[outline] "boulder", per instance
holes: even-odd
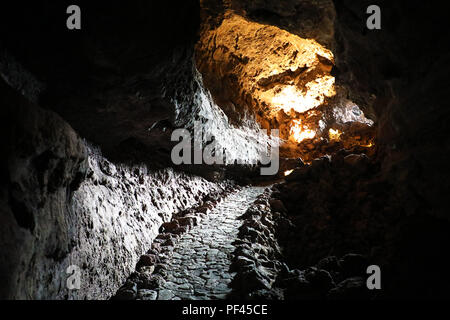
[[[153,254],[146,254],[142,256],[141,256],[136,266],[136,270],[138,270],[143,267],[146,267],[153,266],[159,262],[159,258],[157,255]]]

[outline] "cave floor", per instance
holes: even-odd
[[[237,239],[239,228],[243,223],[239,218],[264,190],[264,187],[246,187],[240,191],[232,194],[227,197],[207,215],[200,225],[196,226],[180,238],[171,255],[167,257],[167,280],[158,291],[158,300],[198,300],[225,299],[231,291],[230,284],[234,276],[230,269],[232,254],[236,248],[233,244]]]

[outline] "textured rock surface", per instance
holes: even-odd
[[[299,157],[308,162],[318,157],[335,152],[342,148],[372,147],[375,129],[371,128],[373,121],[366,118],[364,114],[357,105],[348,99],[347,82],[335,82],[335,57],[330,49],[335,47],[334,34],[334,6],[330,1],[313,2],[309,1],[288,1],[278,4],[270,4],[263,1],[251,2],[223,2],[221,7],[215,2],[202,2],[202,26],[199,41],[196,46],[196,59],[197,65],[204,78],[205,86],[210,90],[215,101],[228,116],[232,123],[241,125],[249,119],[255,119],[263,129],[279,129],[281,140],[281,156],[289,158]],[[293,20],[300,14],[314,14],[315,24],[305,19]],[[332,130],[339,130],[339,138],[333,140],[328,133]],[[315,28],[317,39],[312,37],[311,26]]]
[[[76,244],[72,231],[68,225],[76,221],[68,207],[71,193],[76,186],[77,177],[82,173],[87,154],[86,147],[73,130],[57,116],[51,112],[38,109],[0,80],[1,127],[4,138],[2,142],[3,155],[1,161],[1,194],[0,235],[2,245],[0,249],[1,271],[1,298],[56,297],[57,286],[52,283],[52,278],[61,276],[65,267],[59,263],[66,258]]]
[[[303,298],[366,297],[360,270],[362,261],[382,266],[383,297],[447,296],[450,281],[445,257],[449,249],[448,180],[449,122],[448,93],[448,40],[446,11],[427,1],[377,1],[382,9],[382,31],[368,31],[365,26],[369,1],[335,0],[225,1],[203,0],[201,12],[197,1],[173,2],[137,1],[127,5],[90,3],[83,7],[83,32],[71,33],[64,28],[65,1],[21,2],[4,6],[0,12],[0,75],[17,93],[0,81],[1,126],[5,139],[0,139],[1,149],[6,155],[1,158],[0,215],[1,297],[40,298],[104,298],[112,295],[137,264],[138,274],[132,273],[121,289],[122,297],[132,299],[178,298],[171,290],[155,290],[166,283],[157,246],[171,247],[199,222],[193,216],[171,220],[171,214],[200,203],[199,212],[206,214],[214,208],[203,196],[217,185],[168,170],[153,173],[140,166],[116,164],[126,160],[162,169],[170,165],[170,134],[178,125],[192,127],[194,120],[215,120],[205,127],[229,144],[246,151],[246,160],[255,159],[256,121],[242,110],[256,106],[247,93],[269,86],[305,80],[300,62],[293,71],[289,69],[295,50],[274,40],[275,48],[256,42],[260,50],[279,49],[282,73],[271,75],[264,60],[254,54],[247,28],[266,37],[290,34],[305,39],[312,38],[333,53],[334,59],[313,58],[311,74],[322,73],[333,76],[343,90],[337,90],[338,114],[329,108],[331,120],[342,119],[343,143],[330,142],[330,149],[318,142],[293,145],[312,160],[323,154],[334,154],[311,162],[311,167],[296,159],[286,169],[296,168],[283,184],[275,186],[271,195],[260,197],[244,219],[233,259],[238,275],[234,288],[238,297]],[[71,263],[82,267],[82,291],[65,291],[66,267]],[[198,13],[202,16],[201,36],[209,41],[199,43],[196,60],[217,103],[212,101],[192,61],[199,23]],[[359,108],[376,123],[372,128],[345,125],[346,119],[362,118]],[[110,162],[86,144],[77,134],[100,146]],[[228,176],[229,172],[200,169],[198,174]],[[243,125],[236,136],[230,136],[231,122]],[[292,120],[279,113],[270,119],[279,122]],[[262,76],[256,81],[248,75],[257,69]],[[227,79],[216,79],[224,75],[230,68],[235,74]],[[362,147],[336,153],[340,148],[350,149],[353,142]],[[56,112],[64,119],[38,108],[34,104]],[[226,61],[211,68],[215,57]],[[240,53],[243,47],[253,54],[250,58]],[[247,79],[250,86],[239,84],[239,78]],[[239,143],[227,141],[229,137],[239,138]],[[315,122],[322,118],[308,113]],[[242,181],[250,181],[243,170]],[[256,109],[264,112],[263,102]]]
[[[193,131],[194,121],[201,121],[204,133],[216,137],[220,146],[227,148],[227,164],[239,159],[244,162],[256,163],[260,158],[255,142],[269,139],[256,131],[258,127],[253,120],[239,128],[231,127],[227,117],[220,108],[212,101],[193,62],[194,46],[198,36],[200,7],[196,0],[185,1],[181,4],[176,1],[153,2],[139,1],[123,5],[116,3],[105,6],[93,3],[82,4],[83,18],[82,31],[75,33],[67,30],[60,14],[66,12],[65,0],[55,4],[49,0],[28,6],[26,12],[21,11],[20,2],[2,10],[0,34],[0,73],[11,85],[44,108],[54,110],[62,117],[83,137],[101,147],[103,154],[115,162],[145,163],[151,168],[159,169],[174,166],[169,155],[175,143],[171,141],[171,134],[174,129],[182,127]],[[38,48],[33,55],[29,55],[30,48]],[[63,29],[56,26],[57,21],[62,21]],[[205,170],[198,170],[196,174],[204,174]],[[6,31],[14,28],[14,34]]]
[[[41,107],[54,110],[68,122],[80,135],[99,146],[108,158],[121,161],[130,160],[137,162],[145,161],[153,167],[159,168],[166,167],[170,160],[170,133],[168,129],[174,125],[175,117],[174,99],[183,99],[182,107],[187,108],[194,100],[192,57],[199,21],[199,4],[195,1],[137,1],[124,5],[120,2],[108,3],[84,2],[80,5],[82,9],[82,31],[73,33],[66,28],[66,8],[73,3],[69,1],[56,2],[44,0],[32,4],[22,1],[6,4],[0,15],[0,47],[14,57],[25,69],[42,83],[41,90],[27,90],[35,93]],[[6,66],[1,70],[14,75],[8,75],[9,80],[19,78],[8,60]],[[148,130],[161,121],[167,125]]]
[[[339,256],[354,251],[363,252],[386,268],[392,286],[385,292],[393,296],[412,296],[427,295],[427,287],[437,295],[444,295],[448,277],[446,273],[447,264],[439,263],[439,270],[430,271],[430,261],[441,261],[442,254],[448,250],[448,222],[447,195],[449,191],[448,179],[442,179],[450,174],[446,155],[449,146],[446,125],[449,118],[449,110],[446,106],[448,92],[442,84],[448,82],[448,71],[445,62],[450,51],[441,45],[448,42],[448,34],[443,34],[445,15],[435,5],[418,1],[398,2],[381,1],[377,3],[382,9],[383,26],[381,31],[369,31],[366,27],[366,10],[371,1],[333,1],[336,12],[334,23],[334,45],[321,41],[333,51],[336,65],[332,73],[340,85],[346,88],[345,97],[353,101],[372,119],[376,121],[376,150],[362,150],[344,151],[334,157],[313,162],[311,167],[300,169],[289,177],[289,182],[276,192],[296,221],[296,230],[285,239],[295,266],[301,269],[314,264],[331,252]],[[278,5],[264,1],[242,2],[240,6],[233,2],[235,12],[250,20],[277,26],[303,37],[307,37],[307,32],[302,34],[300,19],[295,22],[290,18],[301,12],[295,8],[308,4],[311,11],[320,11],[319,7],[327,2],[297,1],[283,1]],[[220,12],[219,17],[210,24],[212,30],[219,28],[230,6],[224,5],[215,7],[206,5],[208,12]],[[359,283],[360,278],[347,281],[344,287]],[[417,282],[407,281],[418,274],[425,275]],[[365,152],[371,159],[359,155]],[[228,54],[235,49],[231,45]],[[293,21],[288,27],[286,21]]]
[[[284,299],[283,291],[275,285],[278,275],[283,268],[283,263],[280,261],[282,257],[282,253],[276,237],[276,229],[278,224],[282,224],[285,220],[280,211],[272,210],[269,201],[272,190],[266,189],[246,211],[246,212],[238,218],[243,221],[242,225],[239,230],[239,238],[236,242],[236,249],[233,254],[233,268],[237,273],[232,283],[233,290],[231,297],[235,299],[246,299],[250,300],[267,299]]]
[[[249,21],[238,15],[227,13],[224,17],[222,24],[216,29],[211,31],[205,31],[196,49],[196,59],[199,70],[204,74],[206,85],[212,92],[218,104],[227,110],[232,110],[231,114],[236,114],[236,108],[238,113],[253,112],[259,115],[259,120],[266,129],[273,128],[275,118],[278,110],[272,109],[272,98],[286,86],[303,86],[317,78],[318,75],[325,75],[330,71],[333,64],[333,57],[331,52],[321,46],[313,40],[302,39],[276,27],[264,25]],[[329,97],[332,92],[327,92]]]
[[[236,163],[253,165],[262,159],[262,155],[267,154],[268,146],[276,146],[280,144],[277,139],[270,137],[266,133],[261,131],[261,127],[253,119],[249,118],[239,126],[233,125],[230,119],[218,105],[213,100],[210,93],[204,86],[201,74],[196,69],[194,70],[193,85],[196,89],[191,92],[193,98],[190,105],[176,101],[175,103],[177,107],[176,126],[187,128],[191,133],[196,134],[197,141],[203,141],[203,145],[209,144],[213,136],[217,147],[222,149],[225,158],[224,163],[228,165]],[[198,133],[201,129],[203,136]],[[197,123],[198,128],[194,128]]]
[[[140,255],[144,253],[158,234],[160,225],[171,220],[172,214],[200,203],[209,193],[221,190],[219,186],[200,178],[174,172],[170,169],[156,172],[149,172],[146,167],[115,166],[103,158],[96,155],[89,157],[89,165],[88,178],[73,195],[71,202],[72,210],[77,213],[80,224],[76,228],[80,230],[76,238],[79,242],[79,246],[71,254],[71,263],[76,265],[83,266],[82,281],[82,290],[73,298],[106,298],[111,296],[116,288],[121,285],[125,278],[133,269],[139,259]],[[98,247],[102,248],[101,252],[97,252]]]
[[[90,147],[59,117],[28,102],[2,83],[2,122],[7,138],[1,142],[8,155],[2,159],[2,231],[2,262],[2,296],[25,298],[106,298],[120,285],[157,234],[159,225],[170,220],[172,213],[199,202],[206,193],[215,190],[216,186],[199,178],[193,178],[167,170],[152,174],[143,166],[117,165],[121,161],[144,162],[152,168],[163,168],[173,165],[169,158],[171,147],[170,134],[176,125],[191,128],[194,120],[214,120],[207,128],[220,137],[234,134],[221,110],[212,103],[193,64],[192,56],[197,24],[198,5],[193,1],[174,6],[170,3],[134,3],[126,8],[113,4],[105,7],[90,3],[83,6],[83,31],[77,35],[56,27],[60,15],[67,7],[64,2],[56,4],[49,1],[33,4],[23,13],[18,2],[1,11],[0,74],[7,83],[30,101],[57,112],[82,136],[97,144],[115,162],[110,162]],[[235,137],[243,144],[233,144],[234,151],[244,151],[239,157],[247,161],[256,159],[256,153],[251,151],[253,142],[262,138],[244,127]],[[80,267],[82,272],[81,290],[66,292],[66,267],[73,264]],[[197,170],[198,174],[208,175],[209,170]],[[41,48],[30,55],[30,48]],[[238,156],[234,152],[230,161]]]
[[[333,50],[335,43],[335,34],[334,25],[336,18],[336,14],[333,0],[281,0],[276,2],[272,1],[260,0],[255,1],[249,0],[234,0],[229,2],[232,9],[239,14],[247,16],[252,20],[261,23],[276,26],[291,33],[307,39],[314,39],[322,45]]]
[[[124,165],[116,166],[86,145],[66,123],[53,113],[34,106],[2,83],[2,122],[2,127],[12,143],[5,146],[6,158],[2,158],[2,193],[1,253],[3,282],[1,296],[8,298],[50,298],[99,299],[109,297],[134,267],[139,257],[157,236],[159,225],[170,220],[173,213],[199,203],[210,192],[217,191],[219,187],[205,180],[167,170],[158,172],[150,172],[143,166],[128,167]],[[68,265],[77,265],[81,270],[81,289],[77,291],[68,291],[66,285]]]
[[[274,195],[286,206],[291,224],[280,227],[278,241],[283,248],[284,260],[290,268],[303,270],[307,266],[313,265],[329,255],[343,256],[350,252],[361,254],[367,257],[366,268],[370,264],[380,265],[383,275],[384,288],[380,295],[384,297],[425,297],[429,294],[436,296],[445,296],[447,292],[446,287],[450,280],[447,272],[449,265],[440,258],[443,252],[449,249],[450,239],[449,235],[450,223],[446,220],[434,217],[423,201],[405,192],[401,185],[392,184],[379,174],[379,165],[365,156],[357,155],[347,155],[342,152],[331,157],[315,160],[311,166],[297,169],[287,178],[287,182],[274,187]],[[339,275],[333,277],[336,284],[348,277],[360,277],[363,269],[358,261],[347,256],[340,264]],[[337,298],[339,291],[344,296],[350,295],[345,288],[350,283],[344,283],[331,295]],[[430,261],[440,261],[430,274]],[[418,277],[411,281],[411,277],[419,274],[427,277]]]
[[[236,191],[222,199],[213,209],[212,205],[206,210],[202,210],[203,207],[191,209],[192,213],[172,221],[165,233],[160,234],[155,241],[150,252],[158,257],[159,263],[153,262],[145,267],[139,266],[136,273],[132,274],[118,292],[114,298],[119,299],[166,300],[207,300],[224,299],[231,293],[232,289],[230,285],[236,273],[231,268],[232,256],[237,244],[239,228],[242,223],[238,218],[262,191],[264,188],[248,187]],[[187,228],[180,230],[179,224],[184,224]],[[138,287],[136,291],[130,290],[134,286]],[[148,255],[144,255],[145,260],[149,260]]]

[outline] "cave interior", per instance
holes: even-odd
[[[68,1],[13,1],[0,10],[0,100],[2,140],[0,195],[0,299],[72,299],[163,300],[244,299],[251,300],[448,298],[450,233],[447,124],[449,120],[447,79],[449,71],[445,12],[432,3],[420,1],[377,1],[382,13],[382,29],[369,30],[366,23],[370,1],[330,0],[279,0],[77,1],[81,14],[81,30],[69,30],[66,26]],[[202,149],[199,157],[194,146],[175,154],[187,161],[174,162],[174,151],[184,134],[199,145],[222,161],[207,163]],[[265,150],[277,150],[276,174],[263,175]],[[382,288],[368,288],[368,267],[377,265],[382,273]]]

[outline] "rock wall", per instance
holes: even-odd
[[[196,49],[196,58],[199,69],[204,75],[206,85],[212,92],[215,99],[220,106],[232,114],[245,114],[245,112],[256,114],[260,123],[268,129],[277,124],[277,113],[281,108],[272,107],[272,98],[286,87],[304,86],[315,79],[320,75],[329,75],[333,61],[332,53],[318,44],[313,40],[302,39],[276,27],[264,25],[250,21],[243,17],[227,11],[224,17],[222,23],[217,29],[204,31]],[[323,100],[312,107],[316,107],[324,102],[326,96],[330,97],[332,93],[327,91],[317,98]],[[296,104],[285,105],[279,104],[286,108],[285,113],[290,113],[290,108],[297,108]],[[298,104],[306,110],[294,110],[298,112],[304,112],[308,110],[301,100]],[[231,119],[239,123],[239,119]]]
[[[447,162],[449,109],[447,105],[447,82],[449,49],[444,44],[449,42],[445,24],[445,13],[434,4],[417,1],[378,1],[382,15],[382,30],[369,31],[366,26],[367,8],[373,2],[340,0],[328,1],[287,0],[279,2],[253,1],[221,1],[221,6],[214,1],[203,1],[208,13],[215,12],[218,18],[206,20],[210,27],[203,30],[205,34],[214,34],[203,45],[218,48],[214,56],[200,56],[200,65],[226,57],[223,74],[252,64],[238,55],[240,39],[234,44],[229,40],[239,29],[239,24],[226,29],[228,9],[250,21],[278,27],[301,37],[312,37],[332,51],[335,59],[332,74],[343,89],[343,96],[357,104],[368,117],[374,120],[376,150],[369,152],[362,150],[329,150],[333,156],[312,161],[312,165],[293,172],[287,183],[275,188],[274,197],[283,201],[295,226],[290,234],[286,229],[281,231],[286,258],[290,267],[302,269],[317,263],[331,253],[330,261],[335,261],[349,253],[363,253],[370,262],[381,265],[386,285],[383,297],[426,297],[445,296],[449,281],[448,264],[442,259],[449,246],[449,217],[447,203],[449,166]],[[309,31],[308,26],[314,25],[312,19],[294,20],[301,14],[316,18],[324,27],[314,26],[315,34]],[[227,42],[215,38],[214,30],[227,30],[223,36]],[[354,279],[343,284],[350,287],[362,279]],[[256,44],[260,33],[254,33]],[[334,39],[326,42],[326,34]],[[360,277],[361,271],[351,276]],[[343,279],[333,276],[335,282]],[[306,283],[301,279],[300,286]]]
[[[169,221],[172,213],[199,203],[209,190],[219,188],[215,184],[169,170],[149,171],[143,166],[117,164],[128,161],[137,164],[144,162],[158,169],[170,167],[170,132],[180,126],[192,127],[193,121],[210,119],[214,122],[206,128],[237,149],[247,149],[246,161],[256,159],[252,141],[259,138],[254,132],[258,125],[237,107],[254,103],[236,86],[238,77],[251,80],[247,73],[260,66],[240,52],[235,31],[245,24],[254,33],[268,32],[259,47],[262,51],[268,38],[287,33],[306,39],[311,38],[334,53],[334,59],[313,59],[312,70],[331,74],[343,88],[342,96],[356,103],[375,124],[377,148],[370,155],[371,159],[345,151],[313,162],[311,167],[296,169],[285,185],[277,186],[272,196],[283,202],[290,220],[294,223],[292,235],[283,240],[289,266],[300,269],[314,264],[330,251],[342,256],[350,251],[360,251],[387,270],[387,279],[394,279],[387,293],[392,296],[419,295],[445,293],[449,282],[445,254],[448,250],[448,197],[449,191],[447,154],[449,148],[447,95],[448,57],[445,11],[422,1],[379,1],[383,18],[383,31],[368,31],[365,26],[368,1],[330,0],[236,1],[203,0],[201,12],[197,1],[174,2],[136,1],[125,8],[119,4],[83,3],[83,32],[71,33],[64,28],[64,14],[69,1],[11,4],[0,11],[0,74],[5,83],[0,80],[1,149],[6,155],[1,158],[0,215],[0,266],[1,298],[108,298],[134,269],[135,260],[148,249],[161,223]],[[81,290],[66,291],[66,267],[74,264],[81,268]],[[199,13],[203,18],[202,33],[207,40],[198,45],[196,60],[215,101],[211,98],[193,64],[194,46],[200,24]],[[281,80],[296,81],[302,68],[292,70],[282,63]],[[238,76],[226,79],[233,92],[227,92],[215,76],[225,74],[232,68]],[[249,91],[280,79],[268,73]],[[241,125],[235,136],[241,143],[226,141],[234,128],[229,122]],[[276,42],[283,58],[296,52]],[[106,158],[83,140],[80,135],[99,146]],[[208,64],[215,57],[226,62],[212,68]],[[219,101],[224,92],[235,97],[236,101]],[[223,31],[224,42],[216,42],[216,29]],[[253,39],[241,39],[250,51]],[[225,16],[229,18],[220,29]]]
[[[223,164],[228,165],[236,163],[249,165],[250,164],[254,165],[261,161],[264,155],[268,154],[268,146],[279,146],[279,140],[275,137],[268,136],[267,132],[263,132],[261,127],[251,115],[241,114],[235,110],[234,114],[228,116],[221,107],[216,104],[209,90],[205,88],[202,76],[197,69],[193,66],[193,87],[191,92],[184,96],[190,98],[190,103],[186,103],[185,99],[175,98],[174,103],[176,107],[175,123],[177,127],[187,128],[191,133],[193,137],[196,130],[198,132],[196,138],[205,145],[210,143],[213,137],[216,144],[216,149],[223,149],[224,159]],[[240,116],[242,121],[239,126],[233,123],[233,116]],[[198,127],[195,128],[196,123]]]
[[[77,135],[70,126],[52,112],[44,110],[31,104],[2,82],[1,86],[2,124],[6,137],[1,148],[8,151],[2,159],[1,211],[1,251],[2,298],[31,299],[104,299],[112,295],[135,266],[139,257],[151,246],[161,224],[169,221],[174,213],[200,203],[208,193],[218,190],[218,186],[203,179],[174,172],[170,169],[151,173],[143,166],[114,165],[102,156]],[[65,269],[73,264],[81,270],[81,290],[68,290],[66,283],[69,276]]]
[[[358,105],[349,99],[347,83],[336,81],[334,49],[336,45],[334,27],[336,19],[334,4],[330,1],[313,2],[302,0],[270,4],[263,1],[249,2],[223,2],[219,5],[214,1],[202,1],[202,21],[200,39],[195,47],[196,61],[199,70],[203,76],[205,85],[211,92],[213,99],[227,115],[231,123],[242,126],[246,119],[252,119],[265,129],[278,129],[282,139],[280,149],[282,157],[291,158],[300,157],[309,164],[315,158],[335,152],[341,148],[354,149],[361,149],[365,152],[372,153],[374,130],[372,126],[374,122],[366,117]],[[339,132],[339,138],[331,137],[330,132]]]
[[[369,31],[366,27],[366,10],[371,1],[334,1],[336,9],[335,34],[336,82],[348,87],[348,98],[357,103],[365,113],[375,120],[377,150],[370,157],[345,150],[312,162],[311,166],[298,168],[287,178],[287,182],[274,187],[272,196],[285,204],[291,224],[280,229],[278,239],[289,268],[304,271],[287,274],[287,298],[333,297],[337,294],[345,297],[374,298],[365,290],[363,265],[374,264],[381,266],[384,288],[376,295],[380,298],[425,298],[446,297],[449,282],[448,264],[443,257],[449,249],[449,218],[446,199],[449,191],[448,179],[449,169],[447,164],[448,136],[446,128],[449,117],[445,85],[448,68],[442,61],[448,58],[449,50],[441,45],[448,42],[448,35],[441,32],[446,17],[433,4],[416,1],[394,3],[385,1],[377,2],[382,11],[382,31]],[[352,260],[357,272],[345,271],[348,258]],[[312,288],[314,281],[320,287]]]
[[[445,196],[450,190],[448,180],[440,178],[449,174],[446,155],[449,145],[446,127],[449,117],[449,110],[447,106],[447,91],[442,84],[446,81],[448,71],[447,66],[443,61],[449,57],[448,47],[443,48],[442,43],[448,43],[448,34],[440,32],[444,28],[445,14],[437,9],[433,4],[416,1],[402,1],[394,3],[382,1],[377,4],[382,8],[383,20],[382,30],[371,32],[363,28],[366,17],[364,13],[371,1],[361,1],[357,3],[343,0],[335,1],[338,18],[336,24],[336,35],[337,39],[336,60],[338,72],[337,80],[348,83],[350,97],[361,106],[365,112],[377,120],[377,145],[379,150],[377,157],[382,164],[383,175],[390,184],[395,185],[406,208],[418,207],[407,204],[412,201],[423,200],[429,214],[448,219]]]
[[[101,299],[110,297],[135,267],[141,255],[149,249],[153,241],[159,235],[159,227],[172,219],[172,215],[180,211],[202,203],[207,194],[221,190],[219,186],[201,178],[175,172],[171,169],[149,172],[145,166],[136,167],[117,166],[97,155],[90,155],[89,162],[88,178],[73,195],[70,204],[79,222],[76,227],[78,231],[76,236],[79,246],[70,254],[69,262],[82,267],[82,289],[73,297],[79,299]]]
[[[67,8],[72,2],[43,0],[35,3],[23,1],[6,4],[0,15],[0,50],[5,58],[0,58],[1,71],[9,79],[20,87],[24,85],[25,72],[32,75],[40,86],[28,80],[32,87],[26,91],[34,93],[34,100],[43,108],[53,110],[72,126],[77,133],[102,148],[102,152],[110,159],[121,162],[132,161],[138,163],[143,161],[155,168],[164,168],[170,164],[170,130],[163,131],[163,123],[169,129],[174,126],[175,105],[171,101],[176,96],[184,96],[184,107],[192,102],[189,87],[193,81],[192,54],[199,24],[199,6],[196,0],[182,1],[134,1],[125,5],[122,1],[104,2],[80,1],[82,28],[79,32],[66,29]],[[12,61],[17,61],[22,67],[17,69]]]
[[[185,1],[181,4],[176,1],[155,2],[137,1],[124,6],[115,2],[102,6],[92,3],[80,3],[83,21],[82,30],[78,32],[70,32],[65,27],[64,15],[68,1],[62,1],[56,5],[52,1],[45,0],[29,6],[23,13],[19,4],[9,4],[0,17],[1,30],[13,29],[14,32],[0,32],[0,71],[4,79],[18,90],[26,93],[29,99],[35,101],[42,107],[55,111],[83,137],[101,147],[103,153],[114,162],[144,162],[151,168],[159,169],[173,166],[170,155],[175,142],[171,142],[171,134],[174,129],[182,127],[192,130],[194,121],[202,121],[204,131],[220,140],[220,145],[227,148],[227,162],[232,163],[238,159],[246,163],[259,161],[258,149],[254,147],[255,141],[270,141],[258,132],[259,126],[249,118],[240,129],[230,126],[230,120],[212,100],[195,66],[193,55],[198,35],[200,7],[196,0]],[[28,54],[30,48],[40,48],[32,55]],[[237,143],[231,143],[225,138],[231,135]]]
[[[176,127],[192,128],[195,119],[203,122],[205,130],[225,142],[231,151],[228,161],[256,162],[258,158],[257,149],[252,147],[255,141],[265,141],[257,132],[258,127],[254,123],[235,131],[219,107],[213,103],[193,63],[193,49],[197,35],[199,7],[195,0],[182,3],[137,1],[124,7],[116,2],[103,6],[96,3],[81,3],[83,25],[81,32],[70,32],[65,27],[65,11],[69,2],[43,1],[27,5],[27,10],[22,11],[22,3],[9,4],[0,14],[0,73],[2,80],[2,124],[7,138],[1,144],[7,155],[2,161],[2,239],[2,283],[1,298],[106,298],[113,294],[134,268],[137,258],[149,248],[161,224],[171,219],[171,214],[201,202],[204,195],[219,187],[200,178],[174,172],[168,168],[174,166],[169,155],[174,144],[169,137]],[[69,292],[66,287],[66,269],[70,264],[81,268],[81,290]],[[232,143],[223,137],[231,136],[240,142]],[[87,139],[102,151],[88,145],[83,139]],[[207,169],[197,173],[207,175]]]
[[[56,296],[52,290],[59,290],[51,285],[52,277],[61,274],[62,268],[56,261],[61,261],[74,246],[68,225],[71,218],[67,206],[69,196],[77,181],[87,155],[87,151],[83,143],[69,126],[53,113],[33,107],[29,102],[1,81],[0,88],[2,132],[2,150],[4,151],[1,162],[1,212],[0,235],[2,244],[0,254],[2,283],[0,297],[5,298],[27,298]]]

